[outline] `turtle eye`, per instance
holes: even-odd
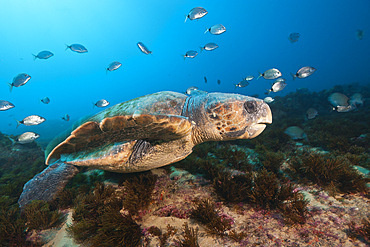
[[[253,113],[257,111],[257,105],[256,101],[252,100],[248,101],[247,100],[244,104],[244,107],[248,113]]]

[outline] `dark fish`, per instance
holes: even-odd
[[[200,7],[196,7],[192,9],[186,17],[184,22],[186,22],[187,19],[193,20],[202,18],[204,16],[208,13],[204,8]]]
[[[350,104],[352,105],[345,106],[341,106],[339,105],[333,108],[333,110],[336,110],[338,112],[348,112],[356,109],[356,105],[354,104]]]
[[[309,108],[306,113],[306,115],[308,119],[312,119],[316,117],[318,115],[318,111],[314,108]]]
[[[67,114],[65,114],[62,118],[63,120],[68,121],[70,120],[70,116]]]
[[[328,100],[332,105],[333,107],[342,106],[346,106],[350,105],[348,103],[349,98],[345,95],[341,93],[337,93],[337,92],[335,93],[331,93],[333,94],[329,95]]]
[[[288,135],[293,139],[297,140],[302,139],[306,139],[304,140],[308,141],[307,135],[305,133],[302,129],[297,126],[293,126],[289,127],[283,132]]]
[[[300,34],[298,33],[291,33],[288,37],[288,38],[291,43],[292,44],[296,42],[297,42],[300,37]]]
[[[204,79],[205,83],[207,83],[207,78],[205,76]]]
[[[150,50],[141,42],[138,42],[137,45],[142,52],[148,55],[148,54],[152,54],[152,51],[148,51]]]
[[[69,49],[70,49],[75,52],[80,53],[84,53],[89,51],[82,45],[80,44],[73,44],[69,46],[67,44],[66,50]]]
[[[227,30],[226,29],[222,24],[215,24],[217,25],[213,25],[212,27],[206,29],[205,33],[210,32],[211,34],[218,35],[223,33]]]
[[[287,84],[285,83],[285,79],[281,78],[280,78],[276,80],[273,84],[271,88],[272,89],[267,89],[268,92],[264,93],[268,95],[269,95],[270,92],[278,92],[284,89]]]
[[[198,87],[192,86],[190,87],[186,90],[185,94],[191,95],[193,91],[198,90]]]
[[[213,43],[207,43],[204,47],[200,47],[201,51],[200,49],[201,53],[203,50],[210,51],[214,50],[219,47],[217,44]]]
[[[18,74],[15,78],[14,76],[13,81],[10,85],[10,83],[6,83],[8,84],[10,88],[10,92],[11,92],[13,87],[19,87],[25,85],[31,78],[31,76],[25,73],[20,73],[22,74]]]
[[[40,116],[36,115],[31,115],[27,117],[20,121],[16,119],[15,120],[17,123],[16,129],[21,124],[25,124],[23,125],[28,126],[38,125],[44,122],[46,119]]]
[[[38,53],[38,55],[31,54],[34,56],[34,61],[36,58],[43,59],[47,59],[53,56],[54,54],[52,52],[48,51],[42,51]]]
[[[234,84],[236,89],[238,87],[241,88],[245,87],[249,85],[249,81],[248,80],[244,80],[243,78],[243,80],[238,83],[239,84]]]
[[[222,84],[221,83],[220,79],[217,80],[218,85]]]
[[[251,97],[258,98],[259,96],[259,94],[255,94],[251,95]]]
[[[24,144],[29,143],[35,140],[40,137],[40,135],[36,133],[32,132],[26,132],[17,137],[16,141],[21,144]]]
[[[358,29],[355,34],[356,35],[356,39],[358,40],[362,40],[364,36],[364,31],[360,29]]]
[[[116,70],[121,67],[122,64],[120,62],[116,61],[115,61],[111,63],[110,63],[108,67],[107,69],[106,67],[106,74],[108,71],[112,71]]]
[[[107,101],[108,100],[102,99],[100,100],[95,103],[93,101],[93,108],[96,106],[102,108],[107,106],[111,103]]]
[[[182,55],[185,61],[185,58],[193,58],[197,56],[199,54],[197,52],[193,50],[188,50],[190,51],[187,51],[185,55]]]
[[[296,74],[291,73],[292,77],[293,77],[293,81],[294,81],[296,77],[301,79],[304,78],[308,77],[309,76],[316,71],[316,68],[311,67],[309,66],[305,66],[298,70]]]
[[[11,102],[3,100],[0,100],[0,111],[5,111],[15,107]]]
[[[266,79],[275,79],[281,76],[282,76],[282,74],[278,69],[274,68],[267,70],[263,73],[260,73],[259,71],[259,75],[257,79],[257,81],[260,77],[264,77]]]
[[[250,81],[254,79],[254,76],[248,75],[250,76],[247,76],[244,80]]]
[[[50,99],[48,97],[45,97],[39,101],[43,103],[46,104],[50,103]]]

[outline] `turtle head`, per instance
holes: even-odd
[[[262,133],[266,126],[265,124],[272,124],[272,114],[270,108],[263,100],[252,97],[237,94],[217,93],[209,93],[203,100],[203,110],[202,114],[197,114],[204,117],[200,117],[205,121],[200,121],[197,117],[196,126],[204,132],[199,135],[203,136],[203,140],[197,142],[226,140],[245,139],[250,139],[255,137]]]

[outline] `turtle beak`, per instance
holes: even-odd
[[[266,124],[271,124],[272,122],[272,113],[270,107],[264,102],[260,105],[259,110],[259,117],[256,122],[247,128],[246,133],[239,139],[251,139],[256,137],[261,134],[266,127]]]

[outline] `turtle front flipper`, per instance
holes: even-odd
[[[155,141],[157,140],[165,142],[181,138],[190,134],[193,126],[191,122],[186,117],[171,115],[160,114],[158,115],[142,114],[140,115],[132,115],[118,116],[106,118],[99,122],[90,121],[83,124],[72,132],[68,137],[51,151],[46,160],[46,164],[52,163],[66,155],[84,152],[90,154],[110,145],[114,145],[117,143],[130,142],[134,140],[146,140]],[[125,145],[125,150],[127,150]]]
[[[21,208],[30,202],[34,200],[38,200],[51,201],[57,193],[63,190],[66,185],[79,171],[77,167],[63,163],[56,163],[49,166],[44,170],[29,181],[24,185],[22,194],[20,196],[18,203]]]

